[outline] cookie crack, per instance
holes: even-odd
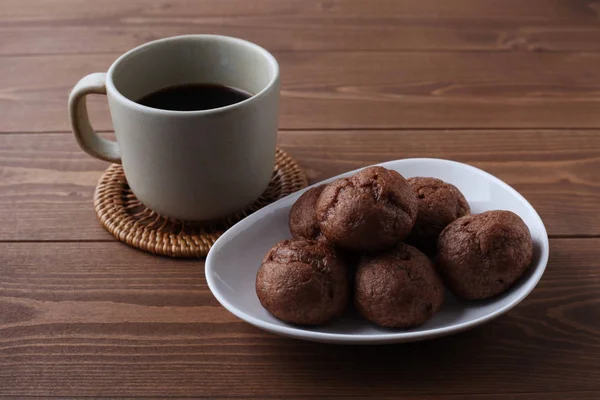
[[[337,187],[335,187],[335,192],[330,203],[327,206],[327,208],[324,214],[321,222],[327,222],[330,216],[336,208],[339,203],[339,198],[342,192],[350,187],[355,187],[352,181],[346,179],[343,181],[344,185],[340,185]]]

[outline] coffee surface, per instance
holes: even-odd
[[[239,89],[223,85],[209,84],[187,84],[169,87],[151,93],[140,98],[137,102],[142,105],[158,109],[177,111],[192,111],[214,109],[234,104],[250,98],[251,94]]]

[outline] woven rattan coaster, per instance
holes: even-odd
[[[250,214],[275,201],[307,186],[307,178],[296,162],[282,150],[278,149],[276,153],[276,162],[274,172],[268,187],[258,200],[244,211],[220,220],[208,223],[190,222],[166,218],[145,207],[135,196],[129,188],[121,165],[113,164],[105,171],[96,188],[94,199],[94,208],[102,226],[118,239],[133,247],[155,254],[185,258],[204,257],[221,234],[233,225]]]

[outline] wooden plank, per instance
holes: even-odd
[[[312,52],[290,53],[275,53],[281,65],[282,76],[281,127],[286,129],[402,128],[592,128],[600,126],[599,100],[597,94],[600,89],[600,54],[534,53],[444,53]],[[4,57],[0,66],[0,132],[39,131],[70,131],[66,108],[68,93],[77,80],[91,72],[106,71],[117,55],[63,55],[52,56]],[[112,129],[106,99],[98,96],[90,101],[93,124],[97,129]]]
[[[106,22],[106,25],[92,25],[92,20],[59,21],[7,24],[0,26],[0,55],[115,53],[123,53],[134,47],[155,39],[186,34],[207,33],[239,37],[259,44],[272,51],[349,51],[358,50],[411,51],[416,50],[439,51],[578,51],[595,52],[600,51],[600,27],[596,25],[586,26],[579,23],[547,21],[524,23],[520,20],[498,21],[407,20],[400,17],[360,18],[289,16],[239,16],[219,17],[185,16],[177,17],[149,17]]]
[[[314,396],[412,396],[424,400],[429,395],[448,395],[497,393],[516,394],[510,399],[559,398],[563,391],[576,391],[575,398],[589,399],[600,390],[600,315],[597,308],[600,283],[599,239],[551,239],[550,264],[540,284],[524,302],[505,315],[477,329],[441,339],[404,345],[374,347],[322,345],[288,339],[261,332],[235,318],[216,303],[208,290],[200,262],[175,261],[135,251],[119,243],[0,243],[0,395],[108,396],[248,396],[257,398],[295,396],[302,398]],[[553,392],[548,398],[530,394]]]
[[[13,23],[59,21],[77,21],[88,19],[98,22],[161,16],[179,17],[184,16],[206,17],[215,16],[231,16],[264,15],[276,17],[294,15],[310,15],[340,17],[397,17],[407,19],[456,19],[463,20],[472,19],[487,20],[518,19],[523,21],[572,20],[597,22],[599,9],[597,4],[588,0],[555,1],[551,0],[505,0],[501,2],[494,0],[422,0],[417,2],[410,0],[372,0],[366,8],[363,0],[308,0],[299,2],[294,0],[258,0],[251,2],[243,0],[153,0],[129,0],[125,2],[118,0],[106,0],[102,2],[89,2],[85,0],[62,0],[58,1],[32,0],[23,3],[18,0],[3,0],[0,16],[0,22]]]
[[[400,158],[421,157],[446,158],[468,163],[488,171],[511,185],[525,196],[541,214],[550,235],[600,235],[600,217],[597,212],[600,195],[600,131],[511,131],[483,130],[474,131],[282,131],[279,135],[279,145],[294,156],[306,171],[312,183],[359,167]],[[72,134],[5,134],[0,136],[0,169],[3,177],[0,188],[0,241],[37,240],[111,240],[111,236],[100,227],[92,208],[93,191],[102,171],[108,164],[92,158],[79,149]]]
[[[508,397],[508,399],[521,400],[562,400],[566,399],[573,400],[597,400],[600,396],[600,392],[594,391],[588,392],[565,392],[543,393],[531,393],[517,394],[512,397]]]
[[[107,168],[108,164],[88,156],[77,145],[73,136],[68,134],[28,135],[8,135],[0,135],[0,170],[3,178],[0,184],[0,218],[5,218],[0,228],[0,240],[112,240],[112,236],[100,227],[93,209],[92,201],[94,188],[103,170]]]
[[[545,392],[506,394],[461,394],[457,395],[437,394],[415,395],[402,395],[401,400],[566,400],[597,400],[600,395],[600,392],[594,391],[570,391],[566,392],[557,392],[553,393]],[[313,396],[296,396],[292,395],[278,396],[272,396],[265,395],[261,396],[252,396],[234,397],[249,400],[280,399],[290,400],[321,399],[329,399],[342,398],[341,396],[331,396],[325,397],[317,395]],[[178,399],[178,400],[190,398],[189,396],[161,396],[160,399]],[[223,395],[208,397],[212,400],[232,399],[232,397],[225,394]],[[349,399],[353,400],[364,399],[364,396],[353,396],[349,394],[344,394],[343,399]],[[10,400],[30,400],[32,396],[10,396]],[[60,397],[52,396],[34,396],[36,400],[60,399]],[[378,396],[376,400],[397,400],[399,396]],[[96,400],[104,399],[107,397],[85,397]],[[143,397],[135,396],[134,399],[144,399],[149,397]]]
[[[515,0],[501,2],[470,0],[448,2],[434,0],[422,1],[371,1],[367,11],[360,0],[342,1],[282,1],[264,0],[249,2],[242,0],[175,1],[165,2],[138,0],[124,2],[115,0],[94,4],[81,0],[54,2],[39,0],[29,1],[27,7],[16,0],[5,0],[0,11],[0,33],[4,39],[0,44],[0,55],[122,52],[147,41],[162,37],[194,33],[216,33],[246,38],[273,50],[285,51],[320,50],[465,50],[599,51],[600,47],[597,7],[584,1],[556,2],[544,0],[523,2]]]

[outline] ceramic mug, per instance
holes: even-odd
[[[69,99],[69,113],[74,134],[83,151],[99,159],[122,164],[129,186],[138,199],[147,207],[167,217],[198,221],[215,219],[242,209],[256,200],[268,186],[274,168],[278,119],[279,85],[279,70],[277,61],[269,52],[255,44],[236,38],[214,35],[186,35],[157,40],[137,47],[119,57],[110,67],[107,73],[93,73],[80,80],[71,92]],[[240,89],[253,95],[249,98],[234,104],[218,108],[198,111],[172,111],[152,108],[138,104],[136,100],[164,88],[192,83],[220,84]],[[99,137],[91,127],[86,106],[87,94],[106,94],[117,142]]]

